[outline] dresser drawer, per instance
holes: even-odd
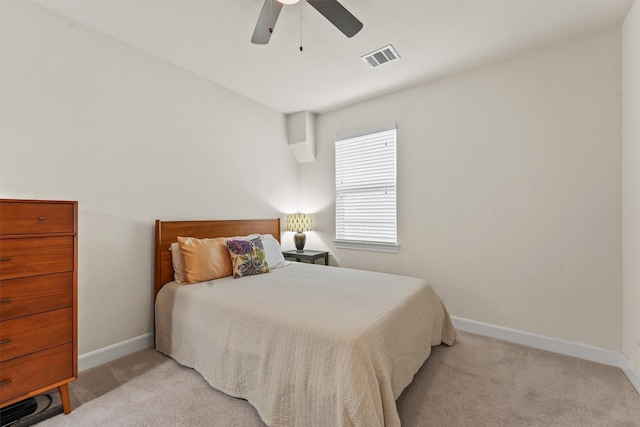
[[[73,341],[73,315],[71,307],[43,313],[4,321],[0,323],[0,358],[1,362],[69,342]]]
[[[74,233],[74,204],[70,203],[23,202],[10,202],[4,201],[0,203],[0,235],[19,234],[46,233]]]
[[[73,378],[73,349],[72,344],[68,343],[42,351],[0,363],[0,389],[1,403],[42,388],[48,387],[56,383]]]
[[[73,271],[74,265],[74,241],[72,236],[64,237],[31,238],[21,239],[6,239],[0,240],[0,280],[69,271]]]
[[[4,320],[72,306],[73,302],[73,272],[55,274],[0,281],[0,320]]]

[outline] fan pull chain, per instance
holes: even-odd
[[[299,2],[300,4],[300,50],[302,53],[303,49],[303,45],[302,47],[303,42],[302,41],[303,26],[302,7],[302,3],[304,2]]]
[[[269,4],[270,8],[270,12],[269,33],[273,33],[273,27],[272,22],[273,24],[272,11],[272,1],[274,0],[270,0]]]

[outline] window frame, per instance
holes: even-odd
[[[341,135],[335,138],[334,143],[334,163],[335,169],[334,173],[335,203],[335,219],[336,223],[335,238],[333,242],[336,248],[345,249],[362,250],[378,252],[397,253],[399,249],[398,236],[398,230],[397,171],[397,132],[396,123],[393,124],[351,134]],[[339,192],[337,179],[338,171],[338,145],[353,142],[361,142],[368,139],[374,139],[376,135],[384,133],[389,131],[393,131],[393,190],[394,194],[393,203],[393,229],[395,242],[389,242],[361,239],[342,239],[338,237],[339,223],[339,200],[338,202]]]

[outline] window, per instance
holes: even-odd
[[[335,244],[337,248],[360,249],[388,252],[397,252],[396,194],[396,131],[395,125],[382,131],[338,140],[335,143],[336,189],[336,237]]]

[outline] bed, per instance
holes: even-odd
[[[261,220],[189,221],[156,221],[155,270],[156,349],[182,364],[198,371],[211,386],[229,395],[245,399],[254,406],[265,423],[272,426],[400,426],[400,421],[395,402],[429,355],[433,345],[453,344],[456,334],[446,309],[431,287],[421,279],[335,267],[288,262],[267,272],[238,278],[228,277],[186,285],[176,284],[169,247],[181,236],[204,238],[262,235],[280,240],[280,219]]]

